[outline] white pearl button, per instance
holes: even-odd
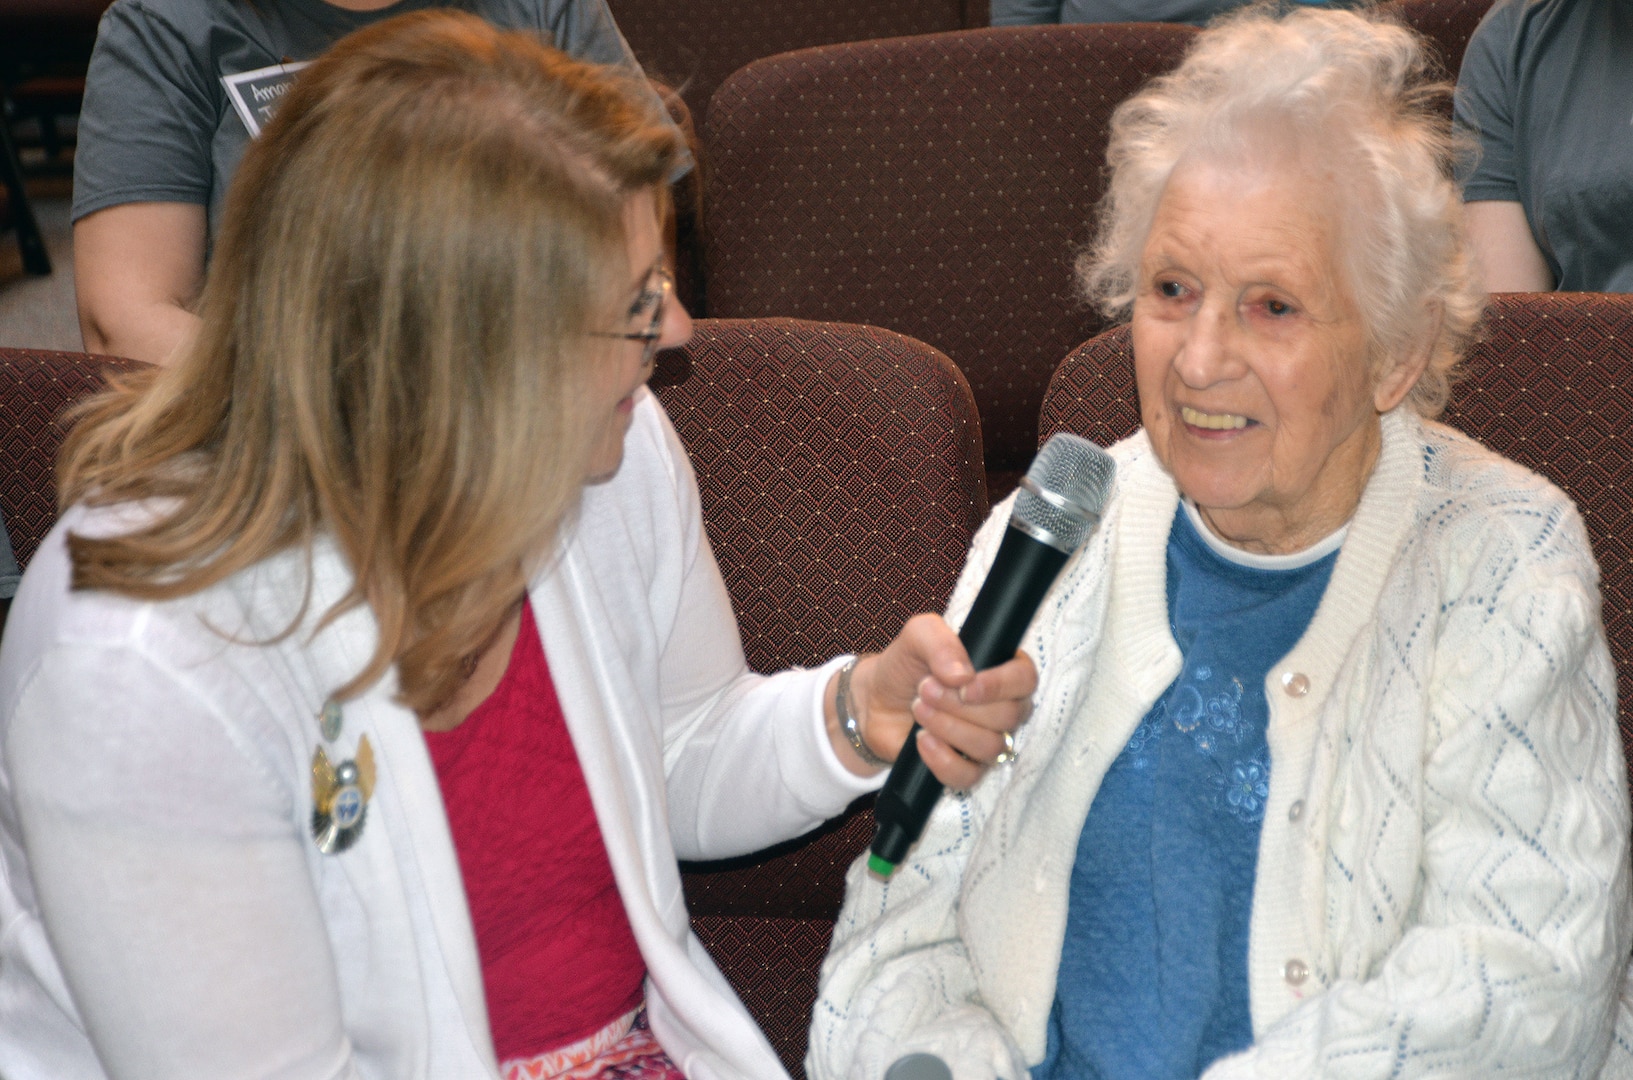
[[[1296,822],[1300,820],[1304,812],[1305,804],[1303,800],[1296,800],[1290,807],[1288,813],[1288,818],[1290,822]]]
[[[1285,691],[1290,697],[1301,698],[1307,695],[1310,689],[1310,680],[1305,674],[1296,672],[1285,672],[1282,677],[1282,683]]]
[[[1309,974],[1308,966],[1301,960],[1295,958],[1288,961],[1284,969],[1284,976],[1289,985],[1298,986],[1305,982]]]

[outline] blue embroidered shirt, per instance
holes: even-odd
[[[1171,628],[1184,660],[1180,674],[1141,722],[1101,784],[1083,828],[1073,869],[1067,922],[1044,1061],[1031,1070],[1032,1080],[1158,1080],[1196,1077],[1214,1060],[1252,1043],[1247,976],[1247,947],[1258,843],[1271,766],[1265,732],[1268,713],[1262,685],[1271,667],[1291,650],[1310,623],[1330,576],[1344,531],[1295,556],[1265,557],[1239,551],[1214,538],[1188,504],[1176,516],[1167,547],[1167,590]]]

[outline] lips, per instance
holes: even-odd
[[[1183,420],[1187,425],[1207,430],[1218,430],[1222,431],[1246,428],[1251,421],[1246,417],[1238,414],[1222,413],[1208,413],[1186,406],[1181,406],[1180,413]]]

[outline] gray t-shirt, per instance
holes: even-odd
[[[213,237],[224,194],[252,135],[250,122],[263,123],[294,75],[280,67],[312,61],[343,35],[400,13],[432,7],[455,7],[471,11],[502,28],[533,30],[568,53],[585,60],[639,68],[603,0],[404,0],[379,11],[355,12],[318,0],[116,0],[103,16],[89,71],[76,148],[72,216],[76,220],[99,209],[130,202],[182,202],[207,206]]]
[[[1626,0],[1497,0],[1471,38],[1459,75],[1455,114],[1458,122],[1478,134],[1482,155],[1463,183],[1465,201],[1516,201],[1522,205],[1536,242],[1561,290],[1633,292],[1633,4]]]

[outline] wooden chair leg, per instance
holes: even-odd
[[[25,190],[21,168],[9,127],[9,108],[0,113],[0,177],[8,191],[12,208],[12,215],[25,271],[37,275],[49,275],[52,271],[50,260]]]

